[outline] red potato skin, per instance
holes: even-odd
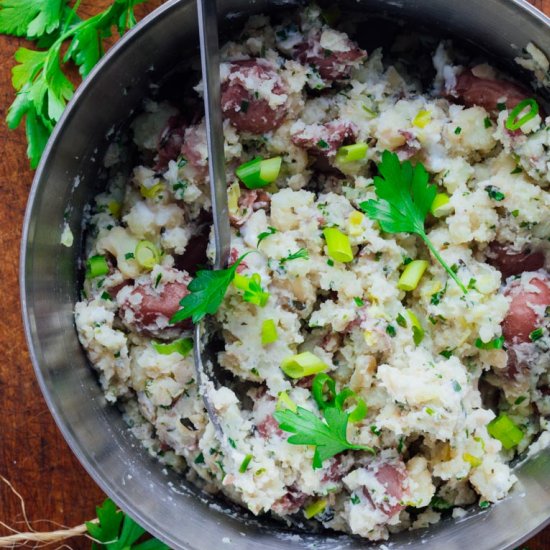
[[[469,107],[476,105],[484,108],[489,112],[498,110],[497,104],[501,102],[505,104],[507,109],[511,109],[523,100],[530,97],[529,92],[516,84],[505,80],[494,80],[475,77],[469,69],[458,75],[455,88],[450,93],[449,98],[458,98],[460,102]]]
[[[405,465],[400,459],[393,462],[386,462],[378,465],[375,474],[376,479],[385,489],[387,495],[401,501],[407,492],[404,486],[408,476],[406,470]],[[383,511],[388,517],[392,517],[402,511],[406,507],[402,504],[398,503],[390,505],[389,503],[377,503],[375,504],[367,488],[363,488],[363,495],[370,501],[372,505]]]
[[[168,165],[171,160],[176,160],[181,153],[181,149],[184,141],[184,135],[187,128],[187,124],[182,116],[177,115],[170,118],[166,127],[162,132],[159,137],[157,149],[158,151],[156,159],[155,170],[161,172],[167,169]]]
[[[527,250],[520,252],[515,252],[505,245],[495,242],[489,246],[488,262],[502,273],[503,279],[526,272],[534,272],[544,267],[545,263],[545,254],[541,251],[536,251]]]
[[[343,52],[329,52],[321,48],[319,41],[321,35],[313,35],[308,41],[298,45],[295,51],[295,56],[298,61],[305,65],[311,65],[315,67],[323,79],[327,81],[341,80],[349,77],[353,65],[358,61],[367,57],[367,52],[360,49],[353,41],[349,41],[350,50]]]
[[[131,327],[141,333],[158,335],[164,330],[173,328],[176,325],[170,325],[163,329],[158,327],[157,322],[164,318],[170,319],[180,308],[180,300],[189,293],[187,286],[191,280],[186,274],[186,278],[185,282],[170,282],[161,286],[159,290],[153,288],[152,284],[143,284],[135,285],[130,295],[120,306],[120,314],[124,321],[126,311],[129,310],[133,313],[134,319]],[[191,328],[191,320],[186,320],[176,326],[183,329]],[[136,294],[141,296],[141,302],[138,304],[132,304],[130,298]]]
[[[239,79],[235,78],[225,81],[222,85],[221,94],[222,110],[224,115],[237,130],[254,134],[263,134],[277,129],[283,122],[288,110],[285,104],[273,109],[265,99],[255,98]],[[276,83],[273,88],[273,93],[281,95],[286,93],[285,86],[273,67],[267,62],[261,62],[254,59],[237,61],[231,64],[231,74],[242,74],[244,78],[251,74],[266,80],[276,78]],[[248,106],[243,110],[244,104]]]
[[[531,342],[529,335],[542,324],[542,320],[532,306],[539,306],[546,307],[550,306],[550,281],[549,276],[537,275],[531,279],[529,286],[535,287],[538,291],[532,291],[528,289],[521,289],[517,283],[512,283],[505,293],[512,297],[508,312],[503,322],[503,334],[508,345],[527,343]]]
[[[241,189],[241,194],[238,200],[238,204],[240,208],[244,212],[242,216],[230,215],[230,221],[231,225],[238,227],[242,226],[249,219],[253,212],[261,209],[268,210],[270,206],[271,198],[269,194],[261,189],[257,190],[251,190]]]
[[[358,133],[358,128],[354,123],[345,121],[336,120],[327,123],[316,128],[315,138],[307,137],[308,131],[307,129],[302,132],[298,132],[291,136],[292,142],[296,145],[307,150],[312,154],[327,158],[335,156],[338,149],[346,142],[354,142]],[[318,144],[321,140],[326,143],[327,147],[322,147]]]

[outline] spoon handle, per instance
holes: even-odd
[[[230,231],[228,207],[227,186],[225,175],[224,139],[221,103],[220,64],[217,12],[217,5],[216,0],[197,0],[201,55],[201,62],[204,87],[205,119],[206,123],[209,164],[209,178],[211,194],[213,221],[215,237],[215,256],[214,269],[223,269],[227,267],[230,250]]]

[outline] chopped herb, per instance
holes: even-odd
[[[483,509],[485,509],[489,507],[490,505],[491,504],[487,501],[482,501],[479,503],[479,507]]]
[[[322,139],[317,142],[317,146],[320,148],[325,149],[329,148],[329,144],[324,140],[323,141]]]
[[[162,273],[159,273],[156,278],[154,286],[155,290],[157,288],[159,284],[162,279]]]
[[[177,158],[177,165],[180,169],[186,166],[187,164],[187,160],[185,157],[181,156]]]
[[[355,297],[353,298],[355,303],[358,307],[362,307],[364,306],[364,302],[361,298]]]
[[[434,409],[433,409],[430,407],[426,407],[426,409],[425,410],[428,415],[433,416],[435,413]]]
[[[236,449],[236,444],[234,440],[230,437],[228,437],[228,442],[230,446],[234,449]]]
[[[386,333],[391,337],[395,337],[396,335],[396,328],[391,325],[387,325],[386,329]]]
[[[438,354],[440,355],[447,359],[449,359],[453,354],[453,350],[449,349],[446,349],[442,351]]]
[[[452,504],[442,498],[438,496],[434,496],[430,502],[430,506],[435,510],[440,512],[445,511],[452,508],[453,506]]]
[[[497,349],[501,349],[504,344],[504,336],[500,336],[488,342],[483,342],[479,337],[475,341],[475,346],[479,349],[486,350]]]
[[[355,505],[360,503],[361,501],[359,497],[355,494],[355,493],[351,495],[350,499],[351,503]]]
[[[134,253],[130,252],[125,254],[125,259],[128,260],[133,259],[135,258]]]
[[[402,314],[398,314],[396,318],[396,323],[400,326],[404,328],[408,327],[407,326],[407,322],[405,318]]]
[[[453,390],[456,392],[460,392],[462,389],[461,385],[455,380],[452,380],[452,382]]]
[[[461,134],[462,130],[462,128],[458,126],[458,127],[455,128],[454,133],[457,135]]]
[[[101,299],[108,301],[112,301],[112,298],[108,292],[104,291],[101,295]]]
[[[519,210],[515,209],[517,210],[513,210],[511,213],[513,217],[518,217],[519,213]]]
[[[447,288],[446,285],[443,289],[431,295],[430,303],[433,305],[438,305],[446,292]]]
[[[328,259],[326,263],[331,267],[334,266],[334,261],[332,259]]]
[[[423,240],[434,256],[466,295],[467,289],[449,267],[427,236],[425,229],[425,221],[437,192],[435,185],[428,184],[429,176],[422,163],[418,163],[413,167],[409,160],[401,163],[397,155],[386,150],[382,154],[382,160],[378,166],[381,176],[375,176],[374,183],[377,200],[372,199],[361,203],[359,207],[373,220],[378,221],[382,230],[389,233],[412,233],[417,235]]]
[[[506,108],[506,104],[504,103],[500,103],[500,102],[496,104],[497,109],[499,112],[505,110]]]
[[[467,288],[470,290],[475,290],[476,288],[477,280],[474,278],[470,278],[470,279],[468,283]]]
[[[488,196],[492,199],[496,201],[501,201],[505,199],[505,195],[500,191],[498,187],[490,185],[489,185],[485,187],[485,189],[488,194]]]
[[[492,127],[492,123],[489,117],[486,117],[484,120],[484,127],[487,129],[491,127]]]
[[[529,336],[531,341],[536,341],[542,338],[543,334],[543,329],[544,328],[540,327],[531,332]]]
[[[514,405],[519,405],[524,402],[527,398],[527,396],[520,396],[514,401]]]
[[[263,240],[272,235],[276,233],[277,233],[277,229],[273,228],[275,227],[268,226],[268,231],[263,232],[258,235],[257,246],[258,247]]]
[[[516,166],[512,172],[511,170],[511,174],[517,174],[522,172],[523,171],[521,167],[520,166]]]
[[[204,456],[202,452],[195,458],[194,463],[197,464],[204,464],[205,462]]]
[[[381,432],[381,428],[380,430],[376,425],[371,425],[370,428],[371,433],[372,433],[377,436],[380,436]]]
[[[404,438],[402,435],[399,439],[398,443],[397,450],[399,454],[402,454],[404,446]]]
[[[245,100],[242,101],[240,106],[241,110],[243,113],[247,113],[247,112],[249,108],[249,101]]]
[[[297,252],[290,254],[286,257],[281,259],[279,262],[281,266],[282,267],[286,263],[293,260],[300,259],[305,259],[305,260],[309,259],[309,255],[308,251],[304,248],[300,248]]]

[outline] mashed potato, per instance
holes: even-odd
[[[75,316],[79,336],[109,401],[120,405],[135,434],[152,453],[212,491],[220,491],[257,514],[270,512],[281,518],[307,515],[327,526],[378,541],[397,531],[429,525],[453,508],[478,503],[482,508],[503,498],[516,481],[508,462],[540,436],[550,409],[547,309],[550,304],[548,265],[550,134],[542,111],[514,132],[506,127],[512,108],[529,95],[488,66],[467,67],[454,63],[451,44],[434,47],[432,82],[421,84],[413,66],[385,59],[382,50],[364,51],[345,33],[325,25],[315,5],[292,19],[276,24],[261,16],[251,18],[239,39],[223,46],[222,101],[231,222],[231,261],[252,250],[239,267],[239,276],[255,276],[268,297],[262,306],[245,300],[237,285],[230,285],[216,316],[225,343],[218,360],[241,384],[214,390],[214,403],[231,447],[227,449],[219,442],[196,385],[192,356],[187,353],[190,323],[170,323],[198,266],[212,260],[213,238],[209,226],[208,164],[204,123],[168,102],[149,102],[133,124],[133,138],[141,159],[128,178],[114,165],[110,187],[96,199],[88,227],[87,258],[91,266]],[[313,469],[313,446],[290,444],[274,416],[276,409],[299,406],[321,416],[308,377],[292,379],[280,367],[287,358],[306,351],[318,357],[339,390],[347,387],[369,407],[359,422],[349,423],[346,435],[350,443],[374,449],[338,452]],[[468,291],[464,293],[419,238],[409,233],[389,234],[363,212],[359,203],[376,198],[372,180],[385,150],[424,167],[449,203],[426,219],[427,236]],[[248,189],[235,176],[237,166],[255,157],[283,159],[277,181],[259,189]],[[322,230],[336,226],[349,240],[354,260],[345,263],[334,260]],[[428,268],[412,291],[401,290],[400,275],[411,260],[427,260]],[[347,163],[337,153],[342,145],[367,143],[365,156]],[[276,341],[262,344],[262,328],[266,321],[276,327]],[[495,418],[508,422],[505,432],[491,431]]]

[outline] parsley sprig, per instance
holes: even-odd
[[[323,420],[308,410],[299,406],[294,411],[290,409],[279,410],[274,413],[274,418],[279,424],[280,429],[294,434],[287,439],[288,443],[296,445],[310,445],[315,446],[315,450],[312,464],[314,469],[320,469],[324,461],[346,450],[360,450],[375,453],[374,449],[368,446],[351,444],[347,438],[347,427],[349,422],[354,420],[353,416],[357,416],[357,408],[349,414],[344,408],[345,399],[356,396],[349,388],[345,388],[336,396],[335,391],[335,382],[325,374],[321,373],[317,375],[313,383],[315,388],[318,379],[321,383],[321,393],[326,380],[333,394],[331,399],[326,400],[320,395],[314,396],[323,415]],[[357,419],[366,416],[366,408]]]
[[[229,286],[235,277],[237,269],[243,260],[250,252],[248,252],[237,259],[229,268],[221,270],[199,270],[194,278],[188,286],[189,293],[180,302],[181,309],[174,314],[170,321],[173,324],[178,323],[186,319],[191,318],[193,323],[197,323],[208,314],[212,315],[217,311],[221,304]]]
[[[168,546],[156,539],[152,538],[138,544],[135,543],[147,532],[141,527],[130,517],[118,510],[116,506],[112,500],[108,499],[102,505],[97,507],[96,511],[99,522],[86,522],[86,526],[89,534],[97,541],[92,544],[92,550],[171,550]]]
[[[86,77],[104,53],[103,41],[112,35],[113,27],[121,35],[136,24],[134,7],[146,0],[114,0],[110,7],[89,19],[83,20],[76,14],[80,2],[76,2],[74,9],[69,8],[66,0],[0,0],[0,33],[23,37],[37,42],[39,49],[19,48],[15,54],[16,65],[12,71],[12,83],[18,94],[8,111],[7,122],[9,129],[15,129],[25,120],[28,147],[27,152],[32,168],[36,168],[54,126],[60,118],[67,103],[74,94],[75,87],[63,72],[63,65],[71,60],[78,66],[81,77]],[[66,53],[62,56],[63,47],[68,40],[69,44]]]
[[[437,192],[436,186],[428,184],[429,176],[422,163],[418,163],[413,167],[409,160],[401,163],[397,155],[386,150],[382,155],[382,160],[378,166],[381,176],[374,177],[374,183],[377,199],[363,202],[359,205],[371,220],[378,221],[383,231],[390,233],[412,233],[417,235],[423,240],[437,260],[466,295],[467,289],[441,256],[428,237],[425,231],[425,220],[435,197]]]

